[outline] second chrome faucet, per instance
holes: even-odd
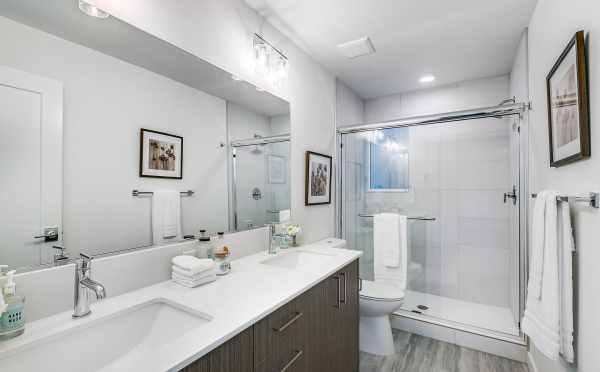
[[[84,254],[80,254],[81,260],[77,261],[75,265],[74,298],[74,307],[73,318],[79,318],[91,314],[90,303],[90,294],[93,293],[98,301],[106,297],[106,292],[104,286],[90,278],[92,258]]]

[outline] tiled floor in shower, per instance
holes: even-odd
[[[406,291],[406,293],[402,309],[409,311],[419,311],[424,314],[441,319],[504,333],[515,336],[519,336],[519,330],[516,325],[511,311],[507,308],[470,302],[413,291]],[[427,310],[417,307],[423,305],[427,306]]]
[[[529,372],[525,364],[490,354],[466,348],[398,330],[394,330],[394,336],[395,354],[384,357],[361,352],[359,372]]]

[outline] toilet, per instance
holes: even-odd
[[[373,281],[362,280],[362,288],[360,291],[359,303],[360,313],[360,350],[371,354],[380,355],[389,355],[394,354],[394,348],[392,330],[390,320],[390,315],[401,307],[405,294],[401,286],[397,284],[383,280],[377,280]]]

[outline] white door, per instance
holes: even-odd
[[[13,268],[19,268],[49,262],[53,254],[52,244],[60,243],[62,192],[62,85],[55,81],[12,69],[0,66],[0,181],[0,264],[6,264]],[[34,238],[43,234],[46,227],[57,227],[59,232],[59,241],[47,242],[42,238]]]

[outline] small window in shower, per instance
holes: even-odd
[[[368,146],[369,162],[368,183],[370,192],[409,192],[409,128],[391,128],[371,132]]]

